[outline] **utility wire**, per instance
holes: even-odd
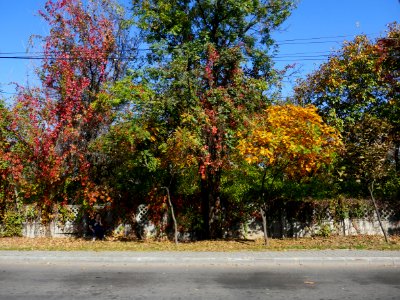
[[[315,37],[305,38],[289,39],[276,41],[277,43],[288,42],[302,41],[315,40],[327,39],[340,38],[354,37],[356,35],[339,35],[335,36],[327,36]],[[373,33],[369,34],[364,34],[367,36],[379,35],[377,34],[379,33]]]
[[[278,56],[272,56],[273,61],[280,62],[306,61],[319,61],[324,60],[335,55],[330,55],[308,55],[298,56],[290,55]],[[69,61],[79,61],[90,60],[90,58],[81,57],[67,58],[52,57],[36,56],[0,56],[0,59],[26,60],[40,60],[49,59]],[[106,60],[111,61],[126,61],[133,60],[137,57],[127,56],[120,57],[110,57]],[[394,58],[399,58],[399,56],[390,56]]]
[[[326,43],[339,43],[344,41],[342,40],[331,40],[338,38],[353,37],[357,35],[336,35],[338,36],[312,37],[308,38],[290,39],[276,41],[276,45],[299,44],[305,44]],[[126,52],[143,52],[155,50],[151,48],[139,48],[134,50]],[[26,54],[26,52],[0,52],[0,55],[9,55]],[[31,54],[44,55],[44,52],[39,51],[37,52],[31,52]],[[399,40],[399,38],[390,38],[384,37],[381,39]],[[372,34],[365,34],[365,36],[377,35],[377,33]],[[76,52],[80,52],[80,50],[74,50],[69,52],[71,53]],[[331,39],[326,41],[319,41],[324,39]],[[176,49],[179,49],[180,46],[177,46]],[[67,51],[62,53],[68,53]]]
[[[32,53],[12,52],[0,52],[0,58],[7,58],[24,59],[28,58],[39,59],[46,57],[43,52]],[[327,56],[332,52],[330,51],[319,51],[315,52],[308,52],[286,53],[280,54],[277,56],[283,57],[288,56],[292,57],[293,56],[304,55],[311,56],[309,55],[316,56]],[[49,58],[53,58],[56,56],[46,56]],[[119,57],[117,56],[116,57],[112,57],[116,59]],[[53,55],[57,52],[54,52]],[[82,58],[85,56],[81,56]],[[64,59],[68,59],[70,58],[66,58]],[[128,54],[130,53],[125,53]]]

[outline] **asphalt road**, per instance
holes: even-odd
[[[269,265],[256,266],[236,265],[201,265],[145,264],[129,264],[78,262],[15,262],[2,260],[0,264],[0,299],[139,299],[304,299],[400,299],[400,267],[357,264],[337,265]]]

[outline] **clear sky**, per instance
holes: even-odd
[[[372,40],[384,35],[387,29],[387,24],[391,23],[395,21],[400,22],[400,0],[301,0],[297,7],[283,25],[281,33],[275,34],[275,38],[280,46],[280,51],[276,59],[277,65],[281,67],[288,64],[296,64],[296,69],[300,69],[300,72],[291,78],[287,78],[284,94],[290,95],[292,90],[291,88],[297,76],[302,76],[313,71],[323,62],[327,60],[327,56],[331,51],[340,49],[345,40],[352,40],[356,35],[365,34]]]
[[[366,34],[372,39],[385,35],[386,24],[396,21],[400,23],[400,0],[301,0],[289,19],[282,25],[282,31],[274,35],[280,46],[280,51],[276,59],[278,67],[295,63],[297,69],[301,70],[294,76],[301,76],[315,69],[321,62],[326,61],[326,57],[332,50],[340,48],[344,40],[352,40],[356,34]],[[46,0],[0,0],[0,57],[9,56],[23,55],[28,48],[30,36],[35,34],[40,35],[46,34],[48,28],[36,12],[45,5]],[[15,91],[14,86],[7,83],[13,82],[34,84],[34,69],[38,61],[11,59],[0,58],[0,98],[10,98]],[[296,77],[285,79],[286,86],[284,90],[284,95],[290,95],[293,81]]]

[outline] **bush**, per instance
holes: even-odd
[[[0,236],[7,237],[18,236],[22,236],[23,223],[23,219],[21,215],[17,212],[10,210],[11,211],[6,211],[3,216],[2,229],[0,232]]]
[[[332,233],[332,230],[329,224],[322,224],[321,223],[320,228],[315,234],[315,236],[324,237],[330,237]]]

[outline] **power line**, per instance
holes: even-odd
[[[303,61],[312,60],[319,60],[334,56],[335,52],[333,51],[329,52],[328,50],[324,52],[307,52],[291,53],[287,53],[275,55],[271,55],[272,58],[277,59],[282,59],[290,61],[291,60],[305,60]],[[92,59],[89,57],[80,56],[78,57],[60,57],[54,56],[36,55],[25,55],[27,56],[19,55],[5,55],[5,53],[0,53],[0,59],[30,60],[42,60],[47,59],[52,60],[59,60],[72,61],[77,60],[87,60]],[[112,56],[106,59],[111,61],[116,60],[134,60],[137,56],[118,56],[114,57]]]
[[[287,42],[302,41],[313,40],[328,39],[341,38],[354,37],[354,35],[339,35],[335,36],[326,36],[316,37],[304,38],[290,39],[275,41],[278,43]],[[375,33],[371,34],[366,34],[366,36],[378,35],[376,34],[378,33]]]
[[[328,39],[328,41],[323,41],[326,42],[339,42],[343,41],[343,38],[347,38],[351,37],[353,39],[358,36],[363,36],[373,38],[371,37],[376,37],[379,39],[381,39],[398,40],[400,38],[386,37],[379,37],[380,33],[372,33],[368,34],[356,34],[346,35],[326,36],[313,37],[305,38],[287,39],[274,41],[278,44],[283,44],[295,42],[300,42],[315,43],[315,41],[319,41],[321,40]]]
[[[13,51],[9,52],[0,52],[0,59],[32,60],[56,59],[61,60],[80,60],[89,59],[81,55],[77,57],[65,57],[61,58],[56,56],[60,54],[73,54],[82,51],[78,50],[74,50],[72,51],[61,52],[53,51],[49,53],[55,56],[48,55],[48,52],[39,51],[30,53]],[[331,51],[325,51],[321,52],[304,52],[280,54],[271,57],[276,61],[282,62],[295,60],[298,61],[318,61],[329,57],[335,52]],[[354,37],[354,35],[338,35],[336,36],[327,36],[304,38],[281,40],[277,42],[277,46],[284,45],[293,45],[304,44],[302,45],[311,44],[335,43],[344,42],[341,40],[331,40],[325,41],[324,39],[342,38],[349,37]],[[128,54],[135,54],[139,52],[145,52],[155,50],[150,48],[140,48],[124,52],[122,55],[109,57],[108,60],[132,60],[136,58],[136,54],[134,57]],[[376,33],[372,34],[365,34],[365,36],[372,35],[376,35]],[[400,38],[387,38],[390,39],[394,39],[398,40]],[[180,45],[175,48],[179,49]]]
[[[350,37],[354,37],[359,35],[338,35],[336,36],[326,36],[316,37],[304,38],[292,39],[280,40],[276,41],[276,45],[297,44],[307,44],[324,43],[328,43],[343,42],[343,40],[331,40],[333,39]],[[132,50],[127,52],[134,52],[139,51],[137,52],[151,51],[155,49],[149,48],[140,48]],[[1,52],[0,55],[10,55],[23,54],[27,54],[27,52]],[[382,37],[382,39],[398,40],[399,38]],[[46,52],[40,51],[36,52],[31,52],[31,54],[43,54]],[[373,33],[371,34],[362,34],[366,36],[378,35],[378,33]],[[71,53],[76,52],[80,52],[80,50],[68,51]],[[330,39],[327,41],[319,41],[324,39]],[[179,49],[180,45],[173,48]],[[62,53],[68,53],[68,52],[59,52]]]
[[[272,56],[273,61],[280,62],[306,61],[318,61],[325,60],[333,55],[310,55],[296,56],[294,55]],[[79,61],[90,60],[90,58],[81,57],[71,58],[46,57],[43,56],[0,56],[0,59],[26,60],[37,60],[50,59],[65,61]],[[137,57],[129,56],[123,57],[111,57],[106,60],[110,61],[132,61]],[[398,58],[397,56],[393,56],[391,57]]]
[[[34,60],[39,59],[41,60],[45,58],[44,57],[32,56],[0,56],[0,59],[15,59],[26,60],[30,59]]]

